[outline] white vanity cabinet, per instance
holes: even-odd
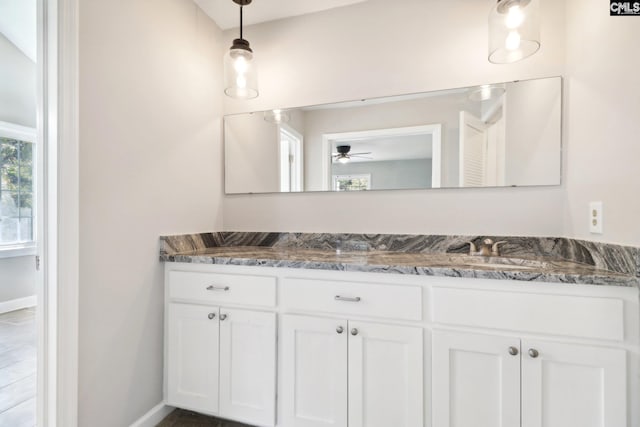
[[[219,406],[219,326],[218,322],[219,312],[218,307],[212,307],[188,304],[170,303],[168,307],[167,332],[167,359],[166,374],[167,392],[166,399],[169,404],[180,407],[205,410],[212,413],[217,413]]]
[[[355,427],[414,427],[423,425],[424,389],[423,372],[424,368],[423,345],[424,328],[419,322],[423,317],[422,287],[415,285],[404,286],[382,281],[356,281],[322,278],[323,274],[306,274],[298,277],[284,277],[281,284],[282,294],[281,307],[286,314],[282,315],[281,334],[281,347],[283,427],[324,427],[328,426]],[[342,279],[354,276],[346,275]]]
[[[626,426],[626,363],[624,350],[580,345],[572,345],[546,341],[527,341],[509,337],[439,331],[433,331],[433,412],[434,426],[486,427],[505,426],[538,427],[589,427]]]
[[[165,402],[170,405],[263,427],[636,427],[640,425],[640,305],[637,288],[408,275],[247,266],[166,263],[166,313]]]
[[[277,328],[276,313],[249,308],[229,307],[230,303],[236,305],[275,302],[275,277],[235,276],[173,271],[168,273],[168,288],[166,350],[166,404],[261,426],[275,426],[276,360],[276,336]],[[256,294],[250,293],[254,287],[261,287]],[[266,292],[270,287],[273,295]],[[218,306],[215,302],[226,304]]]
[[[284,315],[282,322],[282,371],[283,425],[294,427],[387,427],[392,425],[398,427],[423,426],[423,329],[418,327],[391,325],[373,322],[291,315]]]
[[[545,293],[541,284],[542,293],[532,294],[505,289],[495,290],[477,289],[433,288],[434,319],[437,324],[432,333],[432,410],[434,427],[625,427],[630,425],[627,408],[628,390],[627,378],[637,374],[637,369],[628,370],[627,353],[623,343],[629,341],[637,343],[637,328],[629,320],[637,321],[637,313],[625,316],[625,299],[586,294],[582,292]],[[503,329],[499,336],[494,329]],[[483,333],[471,332],[481,328]]]

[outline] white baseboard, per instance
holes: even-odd
[[[133,423],[132,423],[130,427],[154,427],[158,424],[170,413],[176,408],[168,406],[163,403],[160,403],[154,407],[139,419]]]
[[[1,314],[17,310],[37,306],[37,298],[34,294],[33,296],[26,297],[7,301],[3,302],[0,302],[0,314]]]

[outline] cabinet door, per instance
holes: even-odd
[[[349,389],[348,393],[349,407],[349,427],[414,427],[423,425],[423,328],[393,326],[374,323],[349,321],[349,326],[348,365]]]
[[[217,413],[218,409],[219,331],[218,318],[218,308],[183,304],[169,304],[167,344],[167,404],[179,407],[211,413]]]
[[[245,310],[220,308],[220,416],[261,426],[275,426],[276,368],[276,314]]]
[[[347,321],[303,316],[285,315],[282,318],[281,332],[282,346],[282,387],[283,427],[347,427],[347,342],[348,338]]]
[[[627,416],[626,355],[624,350],[547,342],[523,341],[522,368],[522,427],[627,427]]]
[[[520,339],[487,335],[434,331],[432,346],[432,367],[433,425],[440,427],[520,427]]]

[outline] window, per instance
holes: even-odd
[[[298,192],[303,191],[303,177],[302,140],[302,136],[291,127],[284,125],[279,125],[280,143],[280,192]]]
[[[34,177],[35,155],[35,129],[28,128],[0,121],[0,251],[30,247],[34,246],[35,181]]]
[[[371,186],[371,174],[363,174],[359,175],[333,175],[333,185],[334,191],[355,191],[370,190]]]

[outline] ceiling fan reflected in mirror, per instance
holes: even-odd
[[[366,155],[372,154],[372,152],[350,153],[351,147],[350,145],[340,145],[336,147],[336,152],[332,154],[333,160],[341,163],[345,163],[349,162],[352,157],[367,159],[374,159]]]

